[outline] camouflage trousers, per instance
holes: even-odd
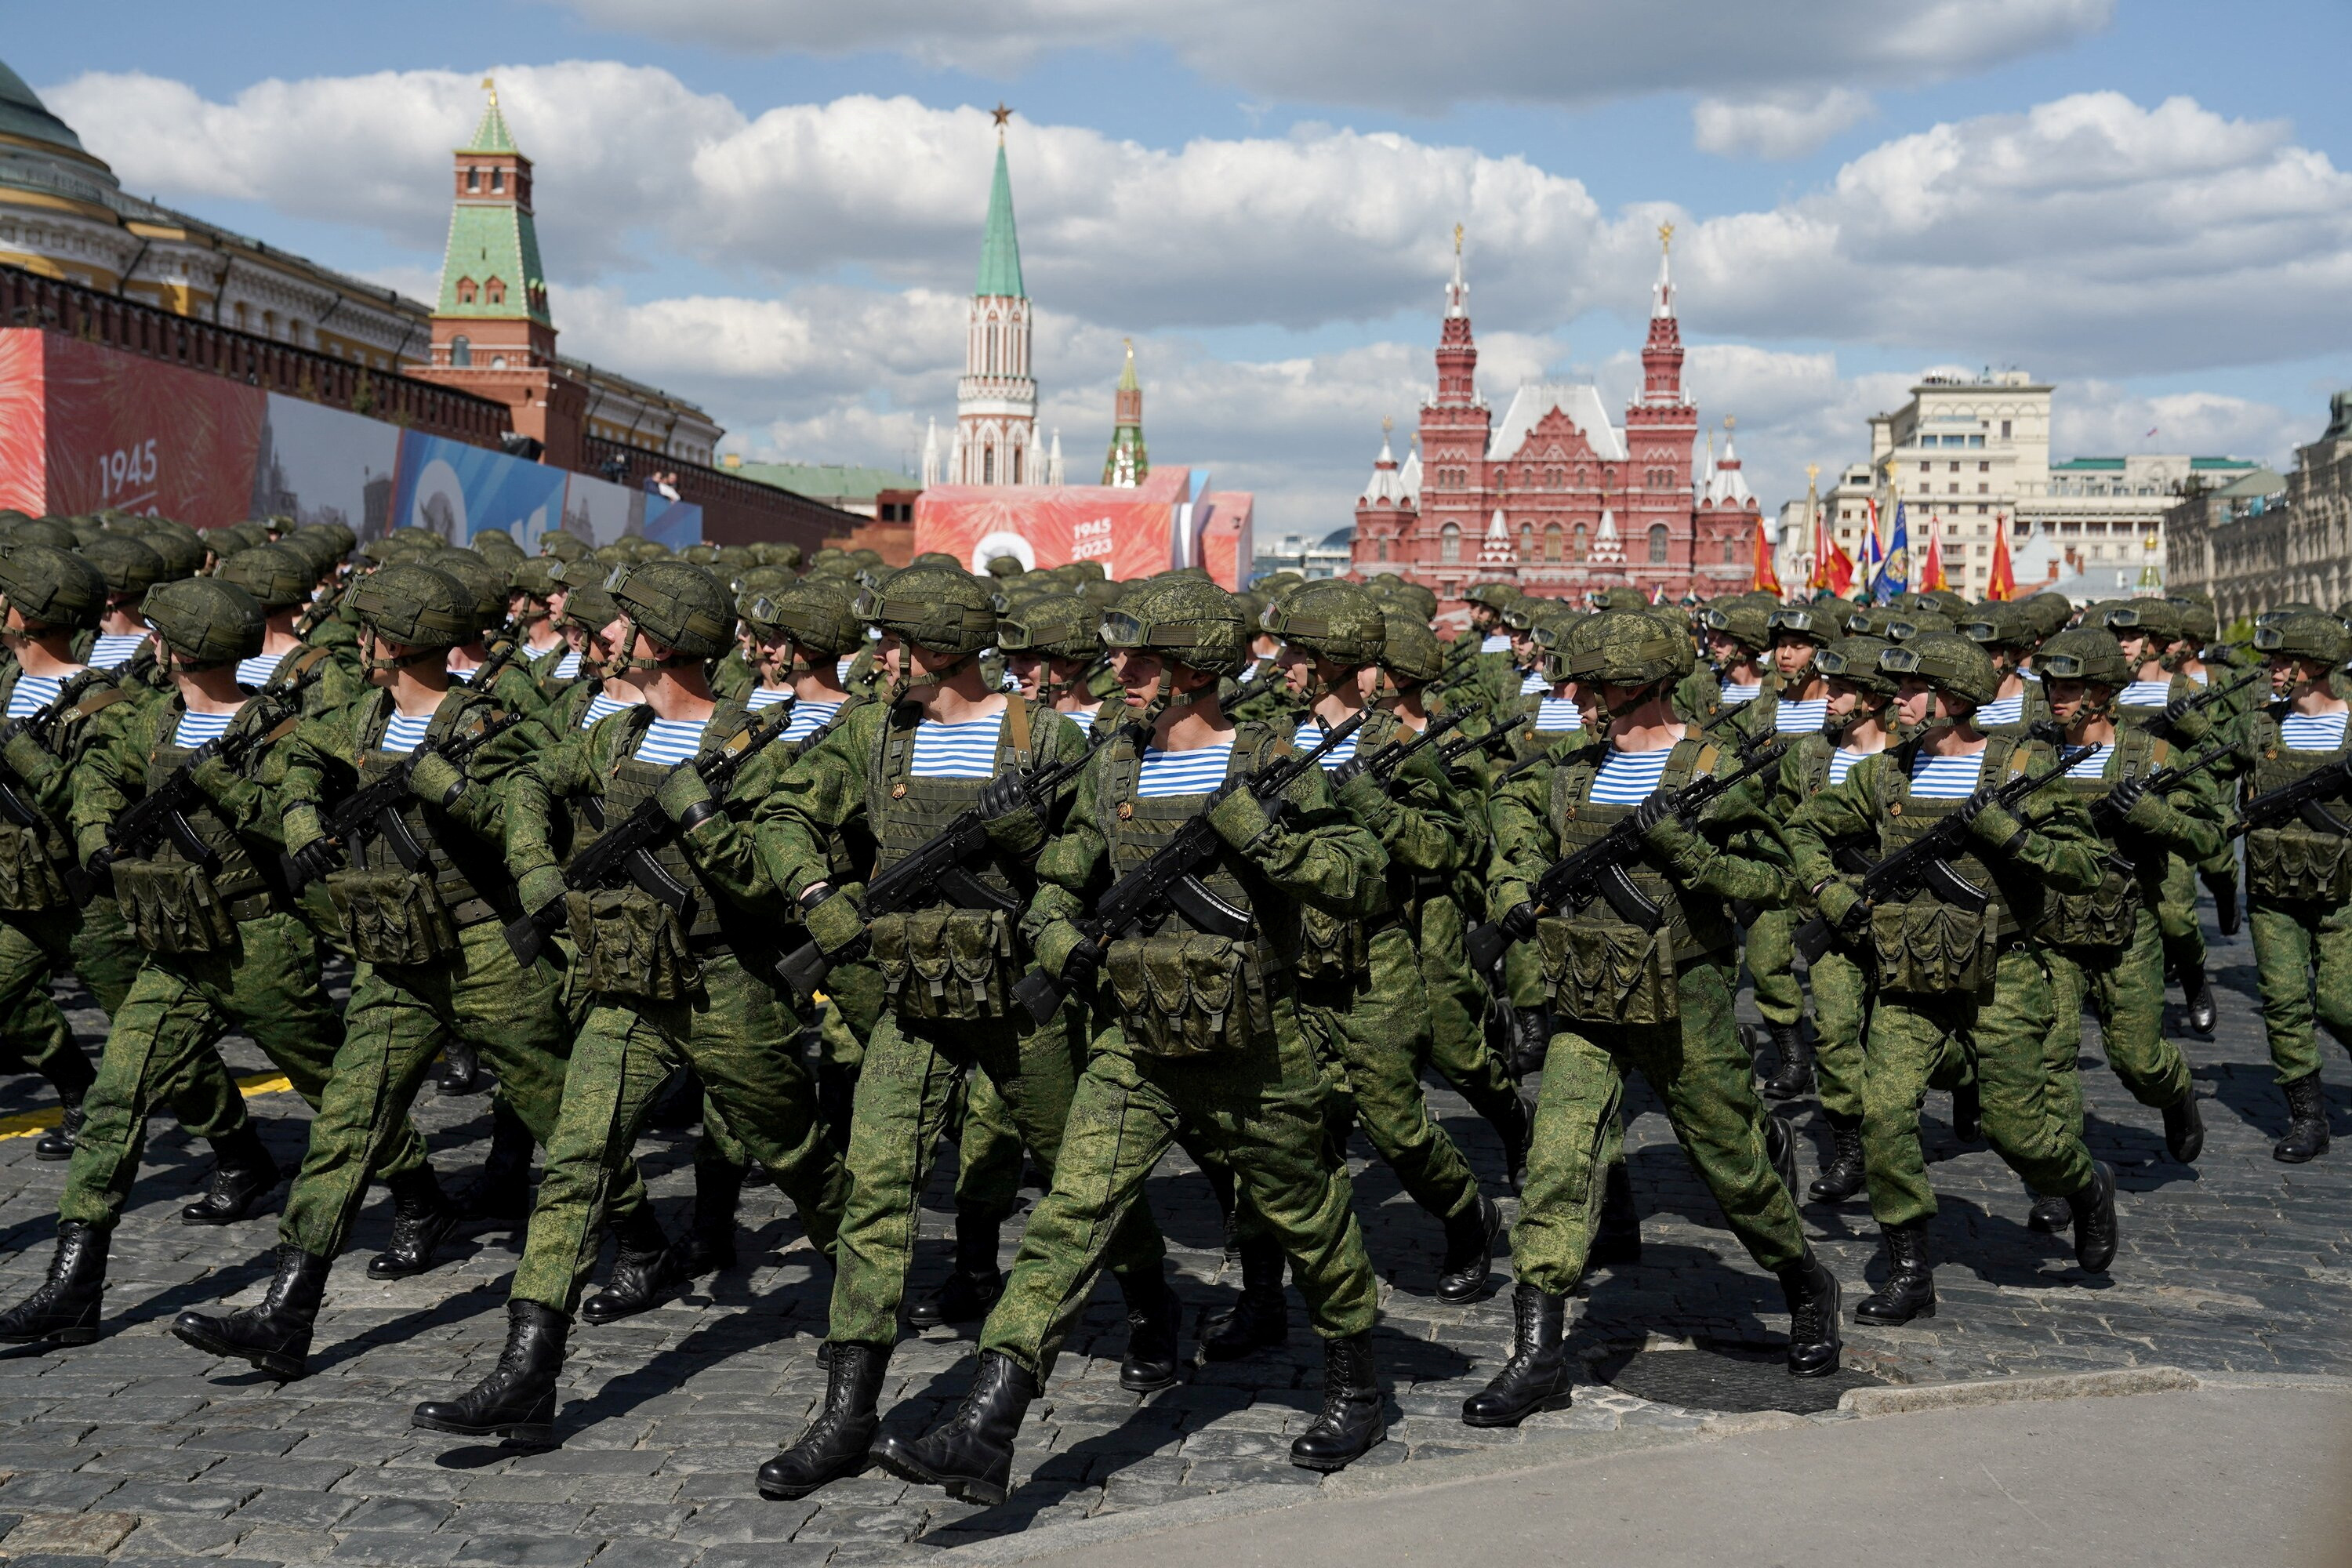
[[[2144,910],[2130,942],[2124,946],[2102,948],[2053,946],[2045,949],[2053,988],[2053,1019],[2046,1061],[2077,1137],[2084,1131],[2084,1119],[2078,1068],[2083,1041],[2082,1016],[2086,1003],[2096,1012],[2106,1063],[2139,1103],[2158,1109],[2175,1104],[2191,1092],[2190,1070],[2180,1048],[2163,1036],[2163,952],[2156,923]]]
[[[1019,1125],[1005,1098],[990,1074],[975,1066],[963,1074],[949,1111],[948,1125],[959,1146],[954,1198],[957,1214],[1000,1226],[1016,1212],[1026,1158]]]
[[[2326,905],[2271,900],[2255,891],[2249,896],[2247,920],[2255,951],[2261,1007],[2277,1083],[2293,1082],[2321,1070],[2315,1024],[2325,1024],[2339,1044],[2352,1048],[2352,905]]]
[[[2181,975],[2203,968],[2207,961],[2207,951],[2198,907],[2201,893],[2195,866],[2176,851],[2167,855],[2167,864],[2155,915],[2161,940],[2161,953],[2168,967]]]
[[[516,958],[493,918],[460,929],[457,952],[433,963],[408,966],[358,963],[333,1073],[280,1223],[280,1239],[317,1257],[334,1258],[344,1248],[385,1144],[408,1124],[408,1112],[435,1060],[453,1037],[470,1042],[499,1078],[499,1097],[543,1146],[554,1129],[564,1082],[567,1032],[556,971],[545,960],[525,967]]]
[[[1079,1077],[1087,1009],[1073,1003],[1053,1025],[1025,1029],[1026,1018],[917,1020],[887,1012],[875,1027],[857,1089],[847,1163],[851,1187],[841,1218],[829,1337],[838,1342],[895,1343],[906,1279],[919,1223],[918,1200],[961,1068],[991,1086],[1017,1131],[1013,1148],[1013,1178],[1017,1192],[1020,1149],[1024,1142],[1050,1175],[1065,1153],[1066,1129]],[[1105,1264],[1124,1276],[1154,1279],[1160,1274],[1165,1247],[1145,1204],[1127,1209],[1108,1243]],[[991,1217],[1010,1217],[1010,1202]]]
[[[848,1184],[839,1156],[819,1132],[814,1084],[798,1057],[796,1022],[773,988],[728,949],[713,948],[698,952],[703,982],[698,992],[674,1002],[599,995],[573,1045],[539,1192],[511,1294],[572,1316],[593,1266],[607,1216],[616,1209],[615,1198],[636,1183],[632,1151],[656,1092],[679,1065],[691,1065],[730,1133],[793,1201],[812,1244],[830,1256]]]
[[[244,1106],[217,1054],[218,1040],[234,1029],[250,1037],[310,1106],[320,1107],[343,1037],[341,1021],[322,988],[319,949],[310,930],[291,914],[278,913],[240,921],[230,946],[210,953],[149,954],[116,1011],[68,1171],[58,1218],[106,1229],[115,1226],[139,1169],[148,1115],[156,1105],[188,1089],[209,1107],[220,1137],[245,1124]],[[381,1163],[386,1173],[421,1168],[426,1156],[416,1131],[403,1117],[387,1136]]]
[[[1676,1137],[1745,1247],[1761,1266],[1777,1270],[1801,1261],[1807,1247],[1795,1199],[1779,1179],[1766,1151],[1763,1106],[1733,1021],[1733,973],[1727,964],[1702,960],[1681,966],[1676,991],[1679,1018],[1661,1024],[1615,1024],[1556,1017],[1535,1118],[1533,1141],[1511,1239],[1515,1278],[1555,1296],[1573,1290],[1583,1272],[1599,1217],[1607,1167],[1622,1159],[1621,1106],[1626,1072],[1639,1071],[1664,1102]]]
[[[1768,1025],[1791,1028],[1801,1022],[1805,996],[1795,972],[1794,931],[1801,921],[1798,912],[1789,908],[1759,910],[1746,931],[1745,961],[1753,983],[1755,1000],[1759,1014]]]
[[[1808,966],[1807,979],[1812,994],[1816,1030],[1814,1061],[1818,1098],[1823,1111],[1845,1118],[1860,1118],[1864,1112],[1864,1043],[1873,990],[1871,971],[1843,949],[1833,945]]]
[[[1403,926],[1391,922],[1371,934],[1369,975],[1353,988],[1318,981],[1299,986],[1298,1016],[1331,1078],[1334,1091],[1328,1101],[1335,1150],[1343,1147],[1349,1122],[1361,1127],[1377,1153],[1390,1165],[1407,1194],[1427,1212],[1444,1220],[1474,1207],[1479,1194],[1460,1148],[1430,1114],[1420,1078],[1430,1056],[1430,1016],[1417,960]]]
[[[1503,1123],[1512,1115],[1518,1092],[1502,1058],[1488,1046],[1484,1028],[1486,989],[1468,961],[1465,946],[1466,927],[1460,904],[1450,897],[1423,899],[1414,912],[1410,926],[1430,1014],[1430,1064],[1465,1098],[1474,1112],[1491,1123]]]
[[[1870,1017],[1864,1089],[1864,1149],[1872,1213],[1881,1226],[1895,1226],[1929,1218],[1937,1211],[1918,1133],[1921,1108],[1929,1087],[1958,1081],[1963,1069],[1972,1069],[1979,1098],[1984,1135],[1996,1152],[2034,1192],[2061,1197],[2080,1191],[2092,1177],[2092,1158],[2069,1114],[2070,1100],[2049,1069],[2046,1054],[2053,1016],[2053,988],[2041,952],[2014,942],[1999,954],[1993,984],[1987,993],[1928,994],[1881,991]]]
[[[1212,1151],[1234,1172],[1242,1202],[1280,1242],[1316,1331],[1328,1339],[1368,1332],[1376,1317],[1377,1283],[1355,1213],[1349,1179],[1328,1148],[1325,1078],[1286,994],[1273,998],[1274,1034],[1244,1048],[1176,1058],[1138,1054],[1116,1025],[1098,1032],[1075,1090],[1051,1190],[1032,1213],[1003,1294],[983,1327],[981,1344],[1044,1376],[1089,1295],[1097,1271],[1160,1158],[1178,1141]]]

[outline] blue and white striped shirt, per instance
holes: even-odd
[[[453,667],[447,670],[453,680],[468,685],[472,684],[479,666],[460,668]]]
[[[236,679],[239,685],[257,689],[267,684],[281,658],[281,655],[260,654],[239,661],[236,667]]]
[[[1984,752],[1978,752],[1948,756],[1933,756],[1923,750],[1915,754],[1910,790],[1912,796],[1926,799],[1965,799],[1976,791],[1981,773]]]
[[[1360,729],[1325,754],[1320,764],[1325,771],[1335,771],[1356,754],[1358,740],[1361,732]],[[1311,719],[1298,725],[1293,739],[1294,746],[1302,752],[1309,751],[1321,743],[1326,732],[1319,721]]]
[[[1721,684],[1719,696],[1722,702],[1727,706],[1743,704],[1753,700],[1760,695],[1762,689],[1761,685],[1738,685],[1727,680]]]
[[[751,710],[756,712],[776,705],[788,700],[793,695],[787,688],[752,688],[746,695],[746,706]]]
[[[1192,750],[1171,752],[1148,747],[1141,759],[1137,789],[1139,798],[1161,798],[1209,794],[1224,781],[1230,767],[1233,744],[1228,742]]]
[[[412,753],[422,745],[432,720],[430,713],[409,717],[395,712],[390,718],[383,734],[378,743],[379,749],[389,752]]]
[[[1776,706],[1775,728],[1777,733],[1818,733],[1826,724],[1828,700],[1823,698],[1809,701],[1780,701]]]
[[[1533,727],[1538,732],[1580,731],[1583,727],[1581,714],[1575,702],[1568,699],[1546,697],[1541,701]]]
[[[1481,643],[1479,651],[1483,654],[1510,651],[1511,640],[1506,633],[1489,633],[1485,636]]]
[[[1833,786],[1843,784],[1851,771],[1867,756],[1873,754],[1839,748],[1833,751],[1829,765],[1828,783]]]
[[[1589,799],[1594,804],[1634,805],[1658,791],[1673,747],[1646,752],[1626,752],[1612,749],[1605,757],[1594,781]]]
[[[2039,684],[2042,679],[2040,674],[2029,668],[2021,668],[2017,671],[2022,679]]]
[[[31,716],[56,700],[63,688],[64,677],[40,677],[19,673],[6,707],[5,717],[13,719]]]
[[[989,779],[994,775],[996,752],[1004,716],[1003,711],[957,725],[925,720],[917,723],[908,775],[918,778]]]
[[[584,731],[610,715],[622,711],[631,704],[625,703],[598,689],[592,697],[591,702],[583,713],[580,728]]]
[[[2334,751],[2343,745],[2348,714],[2343,713],[2312,715],[2290,711],[2281,721],[2282,740],[2288,748],[2305,751]]]
[[[2184,670],[2186,677],[2199,686],[2203,687],[2210,685],[2209,674],[2204,671]]]
[[[837,683],[846,679],[856,655],[853,653],[837,659],[835,671]]]
[[[2155,680],[2135,680],[2118,692],[2117,700],[2121,706],[2139,708],[2163,708],[2169,700],[2169,679]]]
[[[1082,731],[1091,734],[1098,710],[1089,709],[1082,709],[1066,713],[1062,715],[1076,723]]]
[[[565,653],[555,664],[552,670],[552,679],[568,680],[578,679],[583,655],[576,649]]]
[[[235,716],[235,712],[216,713],[201,713],[184,710],[177,722],[173,735],[173,743],[182,747],[194,748],[223,736]]]
[[[664,765],[672,765],[690,760],[700,749],[708,721],[679,721],[656,719],[647,727],[634,754],[637,761]]]
[[[112,670],[126,665],[147,640],[150,634],[143,632],[135,634],[116,634],[101,635],[95,639],[88,662],[91,668]]]
[[[1980,730],[1991,726],[2012,724],[2021,721],[2024,693],[2011,697],[1996,699],[1980,706],[1976,711],[1972,726]]]
[[[834,718],[843,705],[840,701],[820,702],[803,701],[796,706],[787,722],[782,737],[785,742],[802,742]]]
[[[2068,769],[2068,777],[2088,780],[2098,780],[2104,778],[2106,766],[2115,752],[2115,746],[2111,743],[2100,746]]]
[[[1524,675],[1519,690],[1520,696],[1535,695],[1549,691],[1553,684],[1541,670]]]

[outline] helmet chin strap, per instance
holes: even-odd
[[[1652,700],[1659,687],[1659,682],[1652,681],[1636,688],[1637,695],[1630,700],[1612,705],[1605,697],[1601,703],[1605,716],[1614,721]]]

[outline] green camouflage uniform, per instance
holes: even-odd
[[[1835,942],[1808,966],[1807,980],[1813,998],[1815,1016],[1814,1064],[1818,1099],[1824,1111],[1840,1118],[1859,1119],[1863,1112],[1864,1041],[1871,992],[1871,973],[1843,942]],[[1808,734],[1794,739],[1778,771],[1772,807],[1777,819],[1787,825],[1803,804],[1826,788],[1836,742],[1825,734]],[[1800,889],[1799,901],[1791,910],[1765,911],[1749,928],[1748,963],[1757,975],[1759,1012],[1763,1006],[1763,982],[1759,965],[1771,963],[1773,951],[1768,944],[1759,959],[1759,947],[1777,939],[1793,962],[1795,928],[1815,915],[1814,908]]]
[[[2315,1025],[2325,1024],[2339,1044],[2352,1049],[2352,857],[2345,838],[2294,820],[2246,834],[2247,922],[2254,943],[2259,996],[2276,1081],[2284,1086],[2308,1078],[2322,1068]],[[2342,758],[2352,746],[2352,726],[2347,726],[2345,746],[2330,752],[2298,751],[2284,744],[2280,723],[2281,707],[2259,709],[2246,718],[2239,750],[2242,776],[2248,797],[2269,792]],[[2352,814],[2340,797],[2322,807],[2341,821]]]

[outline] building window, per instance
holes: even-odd
[[[2012,422],[2005,419],[2000,422],[2000,438],[2007,440],[2011,438]]]
[[[1732,538],[1726,538],[1722,542],[1723,563],[1727,565],[1737,565],[1738,558],[1738,540]]]
[[[483,286],[486,301],[491,305],[502,305],[505,301],[506,289],[502,280],[494,276],[487,280]]]
[[[1981,473],[1990,473],[1990,463],[1986,460],[1979,460],[1977,470]]]
[[[1375,540],[1375,558],[1378,562],[1386,563],[1389,559],[1389,543],[1386,537]]]
[[[480,188],[480,172],[478,167],[469,166],[466,172],[466,189],[469,192],[478,192]]]
[[[1023,483],[1023,465],[1024,452],[1022,447],[1016,444],[1013,449],[1011,462],[1011,483],[1017,485]]]
[[[505,171],[501,168],[492,168],[490,177],[490,190],[494,193],[502,193],[505,189]]]
[[[1948,493],[1952,494],[1958,494],[1960,490],[1960,485],[1957,481],[1948,483]]]
[[[469,339],[462,334],[452,338],[450,344],[450,363],[456,367],[467,367],[471,365],[471,347]]]
[[[990,445],[983,447],[982,480],[982,484],[993,484],[995,468],[993,447]]]
[[[462,305],[471,305],[477,302],[478,290],[477,286],[469,277],[461,277],[456,287],[457,300]]]
[[[1977,487],[1977,494],[1989,494],[1989,483],[1979,481]]]
[[[1933,466],[1931,461],[1922,461],[1920,465],[1920,471],[1924,473],[1932,472]]]
[[[1960,464],[1957,461],[1953,461],[1949,467],[1949,471],[1953,473],[1957,473],[1960,471]]]
[[[1562,561],[1564,537],[1561,528],[1556,522],[1546,527],[1544,536],[1544,560],[1556,563]]]
[[[1535,531],[1533,522],[1523,522],[1520,529],[1518,552],[1521,559],[1533,560],[1535,553]]]
[[[1664,564],[1667,563],[1669,531],[1664,523],[1651,525],[1648,532],[1649,562],[1654,564]]]
[[[1457,524],[1450,521],[1444,524],[1441,531],[1441,561],[1447,563],[1457,563],[1461,556],[1461,530]]]
[[[1572,533],[1572,559],[1580,562],[1588,559],[1588,535],[1586,526],[1580,522],[1574,526]]]

